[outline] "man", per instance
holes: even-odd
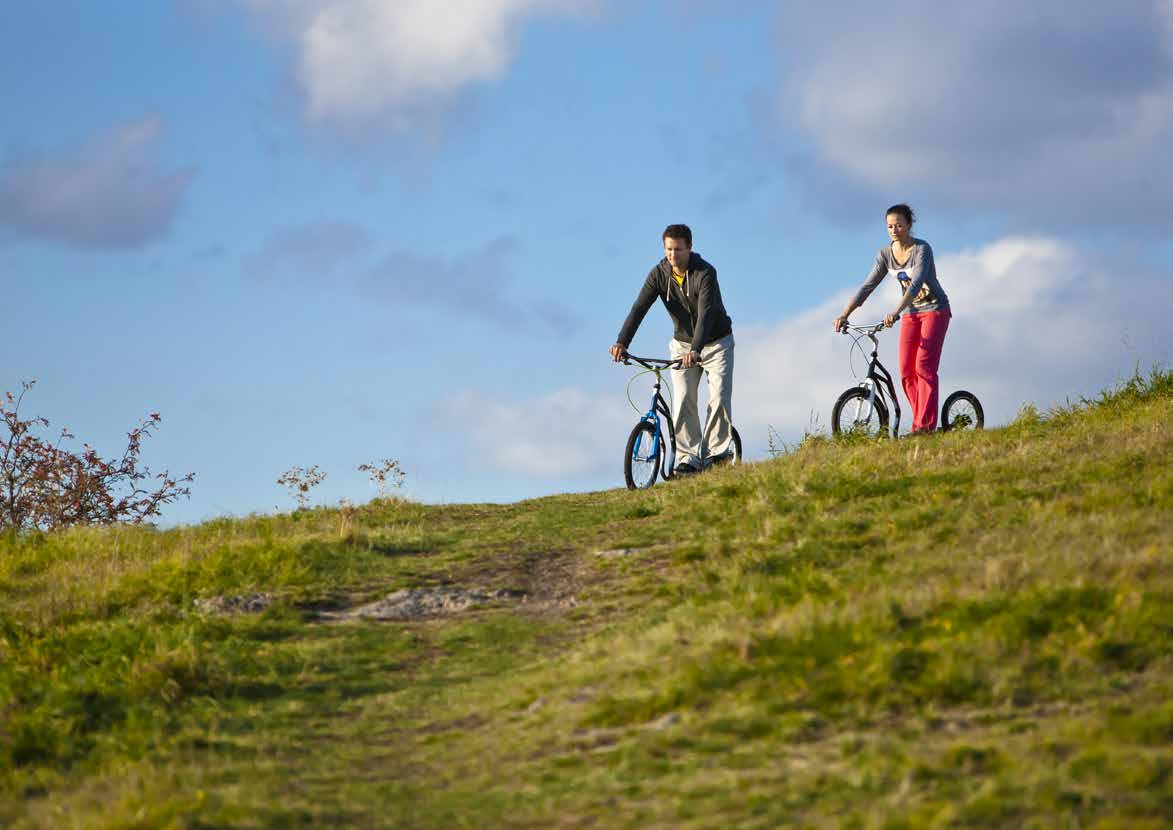
[[[610,351],[612,358],[618,362],[628,355],[627,349],[645,315],[657,297],[663,302],[674,324],[674,337],[669,343],[670,358],[681,359],[681,368],[672,371],[673,392],[673,418],[676,442],[676,474],[696,473],[710,464],[724,463],[733,458],[731,411],[734,342],[731,321],[723,305],[715,268],[692,250],[692,233],[687,225],[675,224],[667,227],[662,235],[665,256],[649,273]],[[702,434],[697,409],[697,394],[702,370],[707,374],[710,397],[706,424]]]

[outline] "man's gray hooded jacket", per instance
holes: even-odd
[[[694,251],[690,256],[686,277],[680,285],[674,279],[671,266],[666,257],[652,268],[615,341],[627,349],[646,313],[658,296],[662,300],[673,322],[675,340],[692,345],[691,349],[698,352],[706,345],[732,333],[732,324],[723,304],[715,268]]]

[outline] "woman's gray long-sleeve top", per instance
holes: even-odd
[[[898,281],[905,292],[912,292],[913,300],[901,314],[917,313],[950,309],[949,301],[938,280],[932,250],[926,241],[914,237],[912,249],[904,265],[897,264],[891,245],[884,246],[879,251],[871,273],[860,287],[852,301],[855,308],[861,305],[886,276],[891,275]]]

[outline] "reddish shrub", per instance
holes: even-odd
[[[162,418],[154,412],[128,433],[127,447],[120,459],[104,459],[87,443],[76,453],[63,448],[61,443],[75,437],[63,428],[55,443],[40,437],[36,433],[49,427],[49,421],[41,417],[23,418],[19,411],[25,395],[36,382],[23,382],[21,394],[4,393],[0,401],[0,529],[15,530],[39,529],[50,530],[77,525],[126,523],[138,523],[160,514],[161,507],[189,494],[193,473],[176,479],[166,471],[156,474],[138,464],[143,439],[154,433]]]

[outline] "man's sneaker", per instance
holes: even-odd
[[[701,472],[701,469],[690,462],[680,462],[674,469],[674,476],[683,476],[695,474]]]
[[[732,448],[719,455],[710,457],[706,459],[706,467],[717,467],[732,464],[735,459],[735,453]]]

